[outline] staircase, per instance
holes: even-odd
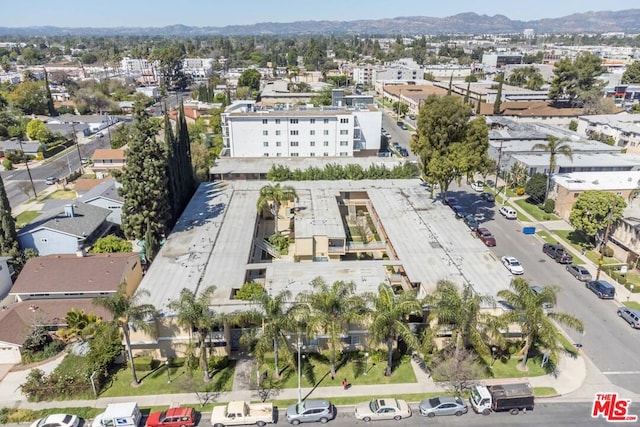
[[[254,239],[254,243],[258,248],[263,250],[267,252],[267,253],[275,258],[281,258],[281,256],[278,250],[276,250],[274,246],[270,244],[267,240],[259,238],[255,238],[257,239]]]

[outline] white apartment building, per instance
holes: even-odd
[[[352,78],[355,84],[366,86],[368,87],[373,85],[375,81],[376,68],[371,65],[363,65],[354,67],[352,71]]]
[[[211,76],[213,72],[213,65],[214,61],[213,58],[184,58],[183,61],[183,72],[187,75],[191,77],[194,81],[205,80]]]
[[[332,107],[316,108],[292,108],[257,110],[254,101],[237,101],[226,109],[222,116],[224,154],[230,157],[350,157],[360,150],[379,150],[381,141],[381,133],[382,113],[373,105],[350,109]]]
[[[157,80],[159,71],[159,62],[136,58],[124,57],[121,61],[121,72],[125,75],[136,77],[144,76],[148,77],[152,80]],[[185,58],[182,62],[182,69],[184,73],[195,81],[207,79],[213,73],[213,64],[214,60],[211,58]]]
[[[590,137],[596,137],[600,135],[610,136],[614,141],[616,147],[620,147],[626,149],[628,154],[633,154],[640,155],[640,116],[624,112],[620,114],[580,116],[578,119],[578,125],[577,132]]]

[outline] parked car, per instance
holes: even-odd
[[[632,328],[636,329],[640,329],[640,311],[632,309],[625,307],[620,307],[617,311],[618,316],[622,318],[630,324]]]
[[[294,425],[309,422],[318,422],[325,423],[335,418],[336,414],[336,408],[327,400],[305,400],[301,402],[290,406],[286,409],[286,418],[288,422]]]
[[[542,304],[543,310],[547,313],[552,311],[554,306],[551,302],[543,302]],[[540,294],[543,290],[543,288],[539,286],[535,285],[531,285],[533,286],[530,286],[531,290],[536,294]]]
[[[571,264],[566,266],[566,270],[571,274],[577,279],[584,282],[592,280],[591,273],[584,267],[575,264]]]
[[[501,259],[504,266],[509,270],[511,274],[517,275],[521,275],[524,274],[524,270],[522,266],[516,258],[511,256],[503,256]]]
[[[190,407],[175,407],[162,411],[154,412],[149,415],[146,421],[146,427],[193,427],[196,423],[196,411]]]
[[[495,238],[492,234],[487,228],[486,228],[481,227],[477,228],[476,233],[477,237],[488,247],[492,247],[496,246],[496,242]]]
[[[45,180],[45,184],[48,185],[52,185],[57,183],[58,182],[58,178],[54,177],[47,177]]]
[[[471,187],[472,189],[477,192],[483,192],[484,190],[484,183],[480,181],[479,181],[471,183]]]
[[[384,397],[386,398],[375,399],[357,404],[355,408],[355,417],[360,420],[367,422],[374,420],[390,420],[392,419],[398,421],[404,418],[410,417],[412,413],[410,408],[406,401],[389,397]]]
[[[456,217],[460,219],[460,218],[464,218],[467,214],[465,209],[463,206],[457,205],[453,205],[452,208],[454,212]]]
[[[393,142],[392,145],[396,150],[399,150],[401,147],[399,143],[397,142]]]
[[[460,416],[468,412],[468,408],[465,402],[460,397],[448,396],[439,396],[422,400],[419,405],[419,409],[422,416],[433,417],[443,415],[453,415]]]
[[[516,219],[517,217],[517,213],[514,208],[507,206],[503,206],[499,208],[499,213],[508,219]]]
[[[96,138],[101,138],[105,135],[101,132],[97,132],[96,134]]]
[[[543,252],[552,258],[557,262],[563,264],[570,264],[574,261],[572,255],[567,252],[562,246],[558,244],[544,243],[542,248]]]
[[[31,427],[78,427],[80,420],[76,415],[66,414],[52,414],[37,420],[31,424]]]
[[[597,295],[601,299],[613,299],[615,296],[615,287],[606,281],[602,280],[598,280],[594,281],[586,281],[585,286]]]
[[[407,149],[403,147],[399,149],[399,151],[400,155],[404,157],[408,157],[409,155],[409,153]]]
[[[480,194],[480,198],[485,201],[490,202],[495,202],[495,198],[493,194],[486,192],[484,192]]]
[[[471,231],[475,231],[477,230],[479,226],[479,222],[478,221],[473,214],[469,214],[464,217],[464,220],[465,224],[469,227]]]

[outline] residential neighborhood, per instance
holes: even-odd
[[[77,425],[228,425],[315,422],[342,425],[388,419],[411,426],[420,416],[457,415],[475,425],[491,411],[523,415],[544,426],[612,417],[599,403],[603,393],[626,401],[624,421],[635,421],[639,400],[640,248],[640,47],[636,31],[577,31],[522,21],[528,28],[502,32],[491,16],[492,30],[415,34],[406,30],[332,33],[296,30],[257,32],[241,24],[232,32],[176,25],[156,35],[157,27],[61,29],[55,26],[27,36],[26,29],[0,27],[0,420],[1,424]],[[473,13],[456,17],[474,29],[480,17]]]

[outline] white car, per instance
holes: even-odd
[[[394,420],[398,421],[411,416],[411,410],[406,401],[404,400],[386,397],[386,398],[374,399],[370,401],[360,403],[356,405],[355,412],[355,417],[360,420],[367,422],[374,420]]]
[[[76,415],[64,414],[51,414],[32,423],[30,427],[78,427],[79,423],[79,419]]]
[[[472,189],[477,192],[483,192],[484,190],[484,183],[480,181],[479,181],[471,183],[471,187]]]
[[[511,274],[516,275],[520,275],[524,274],[524,270],[522,266],[519,262],[515,257],[507,256],[503,256],[501,259],[504,266],[509,270]]]

